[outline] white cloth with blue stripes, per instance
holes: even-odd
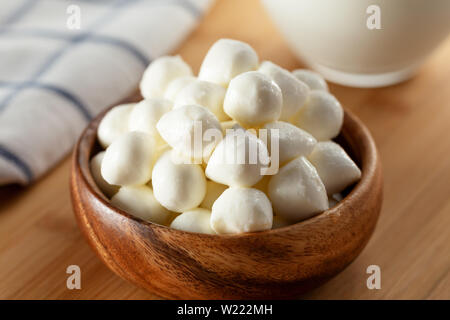
[[[212,0],[31,0],[1,0],[0,9],[0,185],[15,183],[28,184],[41,176],[70,152],[77,138],[90,119],[106,107],[121,100],[134,91],[146,66],[153,58],[169,53],[174,50],[194,27]],[[72,23],[80,21],[80,29],[69,28],[67,22],[69,18]]]

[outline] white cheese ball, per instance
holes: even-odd
[[[156,124],[162,116],[164,114],[168,112],[172,109],[172,103],[168,100],[156,98],[149,98],[151,99],[146,99],[138,103],[133,109],[130,114],[129,119],[129,131],[139,131],[147,133],[153,136],[158,144],[163,144],[162,138],[160,136],[156,128]]]
[[[246,232],[253,232],[267,230],[272,228],[273,215],[271,203],[265,194],[259,190],[250,188],[234,187],[225,190],[215,202],[212,208],[211,221],[211,226],[213,230],[219,234],[230,234]]]
[[[141,95],[146,99],[151,98],[163,98],[167,87],[170,82],[177,78],[187,76],[191,76],[193,75],[191,67],[179,56],[164,56],[159,58],[158,58],[151,63],[144,72],[140,84]]]
[[[206,176],[213,181],[230,186],[241,186],[248,187],[252,186],[262,179],[263,175],[263,169],[267,167],[269,163],[269,157],[266,145],[256,136],[241,129],[231,134],[227,134],[223,140],[219,143],[209,159],[206,169]]]
[[[172,217],[172,213],[168,210],[160,205],[154,196],[152,189],[145,185],[140,186],[127,186],[121,187],[117,193],[112,197],[111,202],[113,205],[142,220],[152,222],[163,225],[168,225]]]
[[[102,152],[100,152],[91,159],[90,164],[90,171],[94,180],[94,181],[99,188],[103,193],[105,195],[109,198],[117,192],[118,188],[118,187],[110,184],[104,180],[101,174],[101,164],[103,160],[105,153],[103,150]]]
[[[178,93],[174,102],[174,109],[186,105],[199,105],[204,107],[211,111],[216,116],[219,121],[224,121],[229,119],[228,115],[223,110],[223,105],[226,89],[219,85],[210,82],[197,80],[187,85]]]
[[[198,79],[215,83],[220,85],[226,87],[232,79],[241,73],[258,69],[258,56],[254,49],[244,42],[230,39],[220,39],[211,46],[204,59],[200,68]]]
[[[282,94],[282,108],[280,118],[280,120],[287,120],[297,113],[307,100],[310,90],[306,84],[299,80],[288,71],[269,61],[265,61],[261,63],[258,71],[268,76],[280,87]]]
[[[315,90],[311,92],[309,100],[305,106],[301,109],[294,122],[294,124],[312,134],[319,141],[329,140],[337,136],[342,128],[344,113],[342,106],[336,98],[328,92]]]
[[[174,101],[177,95],[183,88],[189,84],[194,82],[198,80],[193,76],[185,76],[177,78],[170,82],[166,89],[164,96],[165,99],[172,101]]]
[[[135,131],[126,133],[114,141],[106,150],[101,167],[101,172],[102,176],[109,184],[120,185],[142,185],[148,182],[151,178],[153,162],[154,162],[155,148],[154,138],[150,135],[142,132]]]
[[[318,90],[329,91],[329,89],[327,84],[324,78],[319,74],[313,71],[305,69],[297,69],[292,72],[293,75],[298,79],[306,84],[312,90]]]
[[[205,197],[200,205],[201,208],[212,209],[212,205],[221,194],[227,189],[227,185],[220,184],[210,180],[208,180],[207,183],[207,189]]]
[[[289,123],[281,121],[276,121],[264,125],[263,129],[266,129],[268,150],[273,162],[275,156],[272,152],[272,147],[275,149],[274,152],[278,152],[279,164],[283,164],[291,160],[300,156],[307,156],[312,152],[317,142],[317,140],[311,135],[305,131]],[[272,139],[275,139],[278,131],[278,150],[272,144]],[[261,135],[263,131],[260,130],[260,138],[264,141]]]
[[[161,117],[157,124],[157,129],[162,138],[175,150],[186,157],[186,159],[191,158],[200,161],[210,156],[214,148],[222,138],[222,129],[220,123],[217,119],[214,114],[204,107],[196,105],[187,105],[172,110]]]
[[[268,194],[273,206],[275,214],[280,217],[289,221],[296,222],[303,220],[328,209],[328,197],[324,186],[314,166],[305,157],[300,157],[293,160],[281,168],[278,173],[271,178],[268,187]]]
[[[206,179],[201,166],[194,164],[180,164],[172,159],[172,151],[168,151],[161,156],[157,161],[153,169],[152,178],[152,184],[155,197],[161,205],[170,210],[176,212],[183,212],[198,207],[205,197],[206,191]]]
[[[341,146],[334,142],[330,141],[325,141],[317,144],[312,152],[308,157],[309,161],[314,165],[329,195],[340,192],[350,185],[359,180],[361,176],[361,171]]]
[[[233,119],[245,125],[250,126],[260,125],[272,121],[278,120],[281,114],[282,104],[283,100],[281,90],[278,85],[267,76],[259,72],[252,71],[241,74],[233,79],[230,83],[225,96],[224,105],[224,111]]]
[[[211,211],[207,209],[200,208],[196,208],[182,213],[173,220],[170,227],[175,229],[180,230],[191,232],[207,234],[215,234],[215,231],[211,228],[210,223]]]
[[[101,146],[106,149],[113,141],[128,131],[128,122],[129,116],[135,105],[136,104],[133,103],[129,104],[118,105],[107,112],[100,122],[98,127],[97,134],[98,140]]]

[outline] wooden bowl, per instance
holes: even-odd
[[[375,144],[366,127],[354,116],[347,111],[345,115],[343,130],[337,139],[362,169],[362,179],[349,189],[345,198],[336,206],[314,217],[290,226],[261,232],[232,235],[211,235],[190,233],[143,221],[112,206],[95,185],[89,170],[89,159],[97,151],[96,132],[101,116],[97,117],[86,129],[77,143],[73,156],[71,179],[71,197],[78,224],[94,250],[103,262],[119,276],[159,296],[174,299],[244,299],[293,298],[319,285],[338,273],[355,259],[369,240],[378,219],[382,201],[382,174]]]

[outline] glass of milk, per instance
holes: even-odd
[[[444,40],[450,31],[450,0],[280,0],[262,0],[269,14],[284,35],[291,47],[303,61],[330,81],[345,85],[360,87],[375,87],[395,84],[411,77],[424,60],[440,42]]]

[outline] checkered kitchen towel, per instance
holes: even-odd
[[[201,16],[213,0],[10,0],[0,0],[0,185],[13,183],[28,184],[43,174],[69,152],[77,138],[90,119],[106,107],[121,100],[134,91],[145,68],[153,58],[169,53],[177,46],[194,27]],[[75,28],[80,21],[80,29]]]

